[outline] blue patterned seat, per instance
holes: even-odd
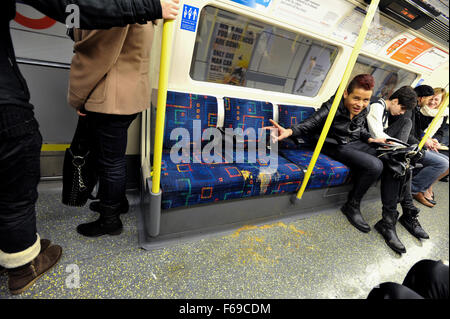
[[[343,164],[321,153],[317,161],[310,179],[308,183],[307,189],[322,188],[340,185],[347,183],[349,179],[350,169]],[[280,143],[280,154],[290,161],[306,170],[310,163],[313,152],[314,145],[307,140],[298,146],[292,143],[285,142]],[[305,120],[315,112],[315,109],[311,107],[303,107],[287,105],[279,105],[279,124],[284,127],[288,128]]]
[[[162,196],[162,208],[165,209],[179,207],[185,207],[203,203],[207,203],[231,199],[241,198],[244,191],[244,179],[240,171],[235,164],[223,163],[216,164],[198,163],[193,162],[196,156],[191,154],[189,163],[174,163],[170,157],[171,150],[164,150],[162,159],[161,186],[163,191]]]
[[[168,92],[161,179],[162,197],[162,208],[167,209],[248,197],[296,192],[299,188],[312,155],[312,150],[304,144],[290,148],[281,143],[279,153],[274,155],[273,162],[269,160],[270,153],[259,157],[258,152],[249,147],[250,142],[257,143],[262,136],[256,136],[256,141],[248,137],[244,141],[245,148],[239,157],[236,149],[228,150],[231,154],[226,154],[223,143],[219,148],[221,152],[216,163],[206,159],[201,148],[189,148],[189,153],[180,157],[179,139],[170,141],[170,135],[173,129],[180,128],[186,129],[192,139],[195,134],[202,134],[206,129],[217,126],[218,105],[215,97],[175,92]],[[273,107],[272,103],[230,98],[224,98],[225,113],[224,128],[254,129],[256,133],[259,128],[270,125],[269,120],[273,118]],[[342,164],[322,154],[319,158],[307,188],[320,188],[344,184],[348,179],[349,169]],[[280,124],[285,127],[289,127],[304,120],[314,112],[314,108],[279,105]],[[202,146],[209,141],[201,141]],[[193,120],[198,120],[194,127]]]

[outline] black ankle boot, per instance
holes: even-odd
[[[118,209],[121,205],[119,204],[112,206],[108,206],[101,203],[100,202],[99,207],[100,218],[93,222],[79,225],[77,228],[77,232],[81,234],[88,237],[96,237],[101,236],[106,234],[111,235],[118,235],[122,233],[123,227],[122,223],[119,216]]]
[[[126,197],[125,197],[123,201],[120,204],[118,211],[119,214],[126,214],[129,210],[129,203]],[[95,202],[91,202],[89,206],[90,210],[94,211],[95,212],[99,212],[99,209],[100,201],[93,201]]]
[[[418,208],[414,207],[410,209],[403,208],[403,213],[401,217],[399,218],[399,222],[414,236],[419,239],[427,239],[431,238],[429,236],[424,230],[421,226],[418,220],[418,215],[420,211]]]
[[[385,240],[386,244],[392,249],[399,254],[406,253],[406,249],[399,239],[396,232],[395,223],[386,223],[385,221],[381,220],[375,224],[374,228],[382,235]]]
[[[360,204],[358,201],[354,200],[348,200],[341,208],[341,210],[351,224],[359,230],[365,233],[369,232],[370,230],[370,226],[365,222],[360,211]]]

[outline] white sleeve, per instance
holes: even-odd
[[[378,103],[374,103],[370,105],[370,109],[369,113],[367,117],[367,121],[370,134],[375,138],[391,138],[390,136],[385,133],[384,134],[383,121],[384,107],[382,104]]]

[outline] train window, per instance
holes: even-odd
[[[399,68],[373,59],[360,55],[354,68],[350,79],[351,79],[358,74],[367,73],[373,75],[375,79],[374,97],[382,98],[386,99],[390,97],[395,90],[403,86],[412,84],[416,78],[417,74]]]
[[[194,53],[191,65],[190,75],[194,80],[234,85],[312,97],[317,95],[338,53],[338,48],[320,41],[258,21],[207,5],[201,12]]]

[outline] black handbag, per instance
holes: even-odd
[[[410,171],[414,168],[419,165],[421,165],[417,163],[422,159],[424,155],[424,151],[419,149],[418,144],[410,145],[408,144],[396,139],[387,139],[387,141],[392,141],[398,144],[395,145],[389,144],[379,144],[382,146],[377,149],[378,155],[378,159],[379,157],[393,174],[394,178],[398,179],[403,178],[408,175]]]
[[[88,130],[88,124],[86,119],[80,116],[77,127],[70,147],[66,149],[64,158],[63,169],[62,203],[66,205],[79,207],[84,206],[89,198],[94,187],[97,181],[92,155],[89,149]]]

